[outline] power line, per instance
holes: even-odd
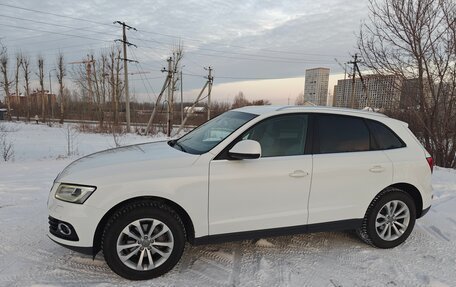
[[[43,36],[41,35],[36,35],[32,36],[28,36],[24,37],[15,38],[14,37],[12,41],[20,41],[27,40],[35,38],[40,38]],[[36,43],[47,42],[60,41],[73,38],[74,37],[67,37],[63,38],[60,38],[52,40],[33,42],[34,44]],[[61,31],[65,33],[74,31],[80,29],[78,28],[73,28],[75,29],[71,29],[63,31]],[[89,27],[84,27],[84,29],[91,28]],[[11,38],[8,38],[9,41],[11,41]]]
[[[63,15],[39,10],[22,7],[17,6],[8,4],[0,4],[0,6],[9,7],[9,8],[18,9],[26,11],[54,16],[64,18],[80,21],[101,25],[111,27],[113,27],[109,24],[88,19],[81,18]],[[334,57],[335,55],[315,53],[309,53],[294,51],[277,50],[273,49],[259,48],[258,50],[271,53],[291,54],[300,55],[315,56],[330,57]],[[178,39],[184,39],[197,42],[204,43],[208,42],[205,40],[188,37],[177,36],[175,35],[151,31],[140,29],[139,32],[144,33],[158,35],[171,38]],[[228,44],[223,44],[224,46],[251,50],[253,47],[247,47],[238,45]],[[161,41],[154,41],[159,43]],[[206,49],[204,48],[198,48],[201,49]],[[341,56],[340,54],[336,56]]]
[[[257,58],[253,56],[249,57],[240,57],[230,56],[218,54],[210,54],[193,51],[189,51],[191,52],[185,52],[188,54],[192,54],[204,56],[211,57],[225,58],[238,60],[257,61],[282,63],[299,64],[332,64],[332,62],[323,62],[316,60],[281,60],[272,58],[265,56],[256,56]],[[144,48],[154,50],[158,49],[161,50],[169,50],[165,48],[146,46],[140,46],[140,48]],[[223,51],[219,52],[224,54],[230,52]],[[259,57],[263,57],[262,58],[258,58]]]
[[[134,59],[138,61],[137,62],[136,64],[140,71],[144,72],[144,68],[143,70],[141,63],[139,62],[137,56],[136,58],[136,54],[133,49],[130,49],[131,52]],[[149,80],[147,80],[147,82],[151,89],[153,94],[156,98],[156,94]],[[142,74],[139,74],[141,79],[143,78]],[[145,83],[143,82],[146,89],[147,90]]]
[[[312,60],[296,58],[292,58],[277,56],[266,55],[262,55],[247,53],[237,52],[222,50],[206,48],[198,47],[198,50],[211,52],[218,53],[255,57],[254,59],[264,60],[270,61],[275,60],[280,60],[285,62],[314,63],[321,63],[317,60]],[[0,14],[1,17],[5,17],[15,19],[28,21],[42,24],[60,27],[71,28],[76,28],[70,26],[41,21],[38,21],[24,18],[11,16]],[[90,39],[94,40],[96,39],[85,36],[79,35],[75,35],[64,33],[41,30],[38,30],[39,31],[55,34],[65,35],[75,37]],[[137,39],[146,42],[150,42],[158,44],[170,45],[170,43],[160,41],[156,40],[150,40],[132,37],[132,39]],[[115,36],[117,35],[99,31],[93,31],[85,28],[81,28],[78,30],[88,31],[95,32],[93,33]],[[192,53],[207,56],[217,56],[213,55],[191,51],[188,53]],[[9,25],[5,25],[21,29],[37,30],[37,29],[28,28]],[[249,60],[253,60],[253,59],[241,58],[237,57],[236,59]],[[42,11],[34,10],[32,11],[43,13],[49,13]],[[228,56],[220,56],[227,58],[233,58]],[[292,53],[304,55],[304,53]],[[310,55],[319,55],[317,54],[307,54]],[[5,5],[9,7],[13,5]],[[81,20],[79,17],[75,19]],[[74,17],[70,17],[71,19],[76,18]],[[323,55],[319,54],[322,56],[327,56]]]
[[[0,22],[0,26],[4,26],[9,27],[26,30],[42,32],[53,34],[55,34],[67,36],[82,38],[92,40],[98,41],[111,43],[111,41],[94,38],[84,36],[58,32],[54,31],[45,30],[33,28],[31,28],[19,26],[5,24],[1,24]]]
[[[217,79],[226,79],[245,80],[276,80],[287,79],[290,77],[251,77],[245,76],[247,77],[228,76],[218,76],[217,74]],[[182,73],[185,75],[195,77],[203,78],[206,76],[202,75],[195,74],[189,73]]]
[[[274,62],[279,63],[300,64],[318,64],[316,63],[323,64],[327,64],[320,61],[300,60],[280,60],[272,58],[267,57],[263,58],[243,57],[239,57],[222,55],[218,55],[203,53],[191,51],[192,52],[186,52],[189,54],[193,54],[212,57],[216,57],[232,59],[240,60],[255,61]],[[260,57],[262,56],[258,56],[256,57]]]
[[[218,53],[229,54],[245,56],[261,58],[272,59],[288,61],[294,61],[292,62],[298,61],[303,62],[301,61],[312,62],[316,62],[320,63],[320,61],[318,60],[310,60],[299,58],[293,58],[277,56],[267,55],[262,55],[249,53],[237,52],[223,50],[207,48],[198,47],[197,49],[203,51],[213,52]],[[156,43],[158,44],[171,45],[171,43],[164,42],[156,40],[153,40],[141,39],[142,41],[147,42]],[[187,53],[197,53],[192,51],[191,51]],[[138,38],[131,38],[136,40]]]
[[[113,36],[117,36],[118,35],[110,34],[105,32],[97,31],[93,31],[93,29],[79,28],[66,25],[59,24],[41,21],[34,20],[30,19],[12,16],[4,15],[5,14],[0,14],[0,17],[8,18],[13,19],[25,21],[47,25],[54,26],[58,27],[69,28],[82,31],[88,31],[96,34],[100,34]]]
[[[309,53],[294,51],[277,50],[273,49],[260,48],[257,50],[259,50],[272,53],[291,54],[300,55],[315,56],[330,57],[334,57],[335,55],[327,54],[313,53]],[[157,32],[153,32],[141,29],[137,31],[139,32],[158,35],[172,38],[182,40],[180,39],[184,39],[197,42],[206,43],[208,42],[205,40],[198,39],[167,34]],[[244,46],[229,44],[221,44],[227,47],[239,48],[244,49],[250,50],[253,48]],[[336,55],[338,56],[343,56],[341,55]]]
[[[18,9],[31,12],[37,13],[50,15],[58,17],[64,18],[91,23],[101,25],[112,27],[112,25],[106,23],[94,21],[93,20],[80,18],[63,15],[49,12],[43,11],[27,8],[17,6],[8,4],[1,4],[0,2],[0,6],[8,7],[11,8]]]

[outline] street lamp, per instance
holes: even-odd
[[[50,95],[48,99],[49,104],[51,108],[51,117],[54,118],[54,108],[52,102],[52,86],[51,73],[52,71],[56,71],[55,67],[54,69],[49,70],[49,91]]]

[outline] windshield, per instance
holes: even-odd
[[[207,122],[193,130],[179,139],[170,142],[170,145],[177,149],[193,154],[202,154],[207,152],[210,150],[236,130],[249,121],[257,116],[253,114],[235,111],[229,111]]]

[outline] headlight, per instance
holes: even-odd
[[[81,204],[85,202],[90,195],[96,190],[96,187],[92,186],[86,186],[66,184],[60,184],[55,194],[55,198],[68,202]]]

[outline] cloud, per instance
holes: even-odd
[[[125,21],[140,31],[128,31],[129,40],[139,46],[132,49],[129,56],[141,61],[141,67],[132,64],[129,70],[143,69],[151,72],[153,90],[160,90],[161,82],[159,70],[166,64],[165,60],[180,37],[184,44],[185,54],[183,63],[187,72],[194,75],[205,75],[204,66],[213,66],[216,83],[230,83],[257,78],[290,78],[303,77],[305,69],[318,66],[330,67],[333,73],[340,73],[341,69],[333,59],[345,62],[355,50],[357,32],[362,18],[367,15],[367,1],[330,0],[326,1],[296,0],[273,1],[269,0],[224,0],[134,1],[106,0],[87,1],[27,0],[19,2],[9,0],[3,3],[75,18],[87,19],[98,23],[82,21],[2,6],[0,14],[8,16],[32,20],[28,21],[0,16],[0,24],[11,25],[2,27],[2,42],[7,45],[11,54],[21,51],[34,58],[39,54],[45,56],[47,69],[53,68],[57,53],[63,52],[67,61],[80,60],[89,52],[99,53],[101,48],[113,45],[113,41],[121,36],[121,27],[111,23],[116,20]],[[198,89],[204,82],[203,77],[189,76],[185,80],[186,89]],[[132,88],[139,93],[146,92],[142,81],[133,80]],[[32,21],[39,21],[54,24],[49,25]]]

